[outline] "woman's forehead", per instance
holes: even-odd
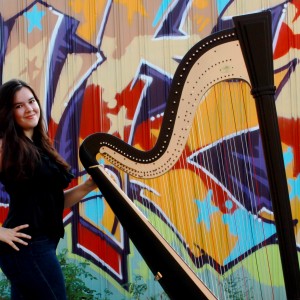
[[[34,96],[30,89],[27,88],[27,87],[23,87],[15,93],[14,98],[14,103],[26,102],[27,101],[34,98]]]

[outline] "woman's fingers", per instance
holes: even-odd
[[[23,224],[12,229],[1,227],[0,232],[0,240],[1,240],[9,245],[14,249],[18,251],[19,251],[19,249],[16,244],[17,243],[25,245],[28,245],[28,243],[22,239],[31,239],[31,236],[27,234],[21,232],[19,231],[23,229],[29,227],[29,225],[27,224]]]
[[[27,234],[20,232],[19,231],[25,228],[29,227],[29,225],[27,224],[23,224],[25,225],[21,225],[16,227],[12,229],[15,233],[14,234],[15,237],[17,237],[16,241],[18,242],[22,242],[23,243],[23,240],[19,239],[22,238],[31,239],[31,236]]]
[[[10,240],[10,242],[8,244],[17,251],[19,251],[19,249],[15,243],[23,244],[23,245],[27,246],[28,244],[27,242],[19,238],[15,237],[14,239]]]
[[[14,249],[17,251],[19,251],[19,249],[16,245],[12,240],[10,240],[6,243],[9,245]]]
[[[13,230],[18,231],[19,231],[28,227],[30,226],[27,224],[22,224],[24,225],[20,225],[14,228],[13,229]]]
[[[31,239],[31,236],[23,233],[17,232],[16,231],[15,237],[22,238]]]
[[[25,234],[21,232],[18,232],[21,230],[30,226],[27,224],[23,224],[25,225],[21,225],[14,228],[13,231],[15,232],[13,241],[16,242],[20,243],[24,245],[28,245],[28,243],[22,239],[20,238],[31,239],[31,236],[27,234]]]
[[[20,243],[24,245],[28,245],[28,242],[27,242],[20,238],[16,237],[13,239],[13,242],[17,242]],[[28,238],[27,235],[26,238]],[[31,238],[30,236],[29,238]]]

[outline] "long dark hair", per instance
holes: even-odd
[[[46,127],[40,102],[33,89],[28,84],[21,80],[17,79],[13,79],[3,84],[0,88],[0,137],[2,140],[2,157],[1,168],[6,177],[18,180],[30,176],[34,170],[41,157],[38,148],[40,149],[67,171],[69,171],[70,167],[68,163],[60,156],[53,146],[46,131]],[[13,105],[15,93],[24,87],[30,90],[35,98],[40,108],[40,118],[36,127],[34,128],[33,137],[34,144],[26,137],[22,128],[15,122],[13,114]]]

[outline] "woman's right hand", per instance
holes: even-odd
[[[0,227],[0,241],[1,241],[8,244],[9,245],[14,249],[17,251],[19,251],[19,249],[16,245],[15,243],[19,243],[24,245],[28,245],[28,243],[22,239],[31,239],[31,236],[28,235],[21,232],[20,231],[30,226],[28,224],[24,224],[11,229],[10,228]]]

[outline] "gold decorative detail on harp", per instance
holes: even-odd
[[[111,135],[103,133],[95,133],[86,138],[80,148],[80,158],[84,167],[93,178],[112,209],[127,232],[132,241],[141,254],[158,281],[172,299],[216,299],[215,295],[195,274],[156,230],[141,212],[98,163],[96,157],[100,153],[114,165],[129,174],[138,178],[153,178],[161,176],[170,170],[179,159],[185,146],[196,110],[204,94],[215,85],[220,82],[235,79],[248,82],[251,87],[251,92],[255,100],[263,145],[279,245],[286,290],[288,299],[300,298],[298,261],[286,180],[274,98],[273,60],[272,51],[271,16],[269,11],[255,14],[234,17],[235,28],[223,31],[210,36],[196,44],[185,56],[178,67],[173,79],[168,101],[158,139],[154,147],[148,151],[140,151]]]

